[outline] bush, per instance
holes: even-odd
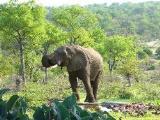
[[[76,97],[73,95],[67,98],[61,103],[56,100],[48,104],[50,105],[46,106],[48,105],[42,105],[42,107],[38,107],[35,112],[33,116],[34,118],[34,120],[49,120],[53,119],[60,120],[116,120],[113,117],[108,114],[108,116],[106,116],[99,112],[89,112],[85,110],[82,110],[76,103]]]
[[[141,81],[137,83],[138,82],[133,83],[131,87],[125,87],[125,85],[126,83],[116,80],[118,81],[111,82],[107,81],[107,80],[100,84],[100,87],[98,97],[102,101],[106,100],[105,101],[109,100],[114,101],[123,101],[140,102],[147,102],[155,104],[158,104],[154,102],[158,100],[160,105],[160,83],[156,82],[155,83],[151,82],[148,82],[145,77],[145,80],[141,80]]]
[[[147,70],[155,70],[155,65],[151,64],[147,67]]]
[[[58,100],[53,100],[55,101],[48,102],[48,105],[44,104],[40,107],[36,107],[33,116],[34,120],[90,120],[115,120],[114,118],[107,113],[107,115],[105,115],[99,112],[90,112],[86,110],[81,109],[77,104],[75,95],[73,95],[71,96],[66,98],[63,102],[59,102]],[[3,94],[4,94],[9,90],[7,89],[1,89],[0,92],[0,120],[29,120],[29,118],[27,114],[26,115],[26,111],[28,107],[26,102],[24,98],[17,95],[14,95],[10,97],[8,101],[4,101],[2,98]]]
[[[0,92],[0,120],[29,120],[29,118],[27,114],[26,113],[27,108],[27,104],[24,98],[20,97],[17,95],[15,95],[11,96],[9,100],[8,101],[4,101],[2,98],[3,94],[7,92],[9,90],[7,89],[1,89]]]
[[[139,59],[144,59],[148,56],[147,55],[144,51],[138,51],[138,53],[137,54]]]
[[[143,52],[145,52],[148,56],[152,56],[153,53],[152,50],[146,47],[144,49],[143,47]]]
[[[60,100],[65,98],[70,95],[71,95],[71,89],[69,88],[70,86],[69,87],[69,82],[66,80],[54,80],[51,82],[49,82],[46,84],[32,82],[28,82],[22,90],[18,92],[18,95],[25,97],[28,102],[30,108],[31,107],[36,107],[47,102],[47,100],[52,99],[58,99]],[[67,89],[68,87],[69,89]]]
[[[155,54],[158,60],[159,58],[160,60],[160,47],[158,47],[155,52]]]
[[[134,96],[133,95],[132,93],[128,91],[124,88],[125,89],[119,90],[119,98],[122,99],[130,99]]]

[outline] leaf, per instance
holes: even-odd
[[[57,113],[58,117],[57,115],[58,119],[58,120],[61,119],[59,120],[63,120],[67,118],[71,118],[70,117],[69,109],[65,108],[67,107],[63,105],[64,104],[57,101],[54,102],[55,106],[55,110],[56,110],[58,114]]]
[[[82,118],[87,117],[85,116],[90,117],[91,117],[91,113],[87,112],[89,111],[83,110],[78,106],[76,106],[77,112],[78,115]]]
[[[74,94],[70,96],[65,99],[62,104],[68,109],[73,109],[73,108],[76,104],[76,96]]]
[[[7,105],[7,111],[10,111],[16,103],[19,98],[19,96],[18,95],[14,95],[8,100]]]
[[[6,118],[5,117],[7,113],[6,104],[6,102],[5,101],[1,100],[0,101],[0,118]],[[0,120],[1,120],[2,119],[0,119]]]
[[[33,115],[34,120],[45,120],[44,111],[43,112],[42,108],[38,107]]]
[[[26,113],[27,105],[27,104],[24,98],[20,97],[19,98],[15,105],[15,109],[18,109],[18,112],[21,114],[25,114]]]
[[[2,89],[0,89],[0,99],[2,99],[3,94],[4,94],[10,90],[11,89],[4,88]]]

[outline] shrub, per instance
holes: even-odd
[[[159,58],[160,60],[160,47],[158,47],[155,52],[155,54],[158,60]]]
[[[53,119],[60,120],[116,120],[113,117],[108,114],[107,116],[102,114],[103,113],[97,112],[89,112],[85,110],[82,110],[76,103],[76,97],[73,95],[67,98],[61,103],[56,100],[48,104],[50,105],[46,106],[48,105],[42,105],[42,107],[37,107],[37,108],[33,116],[34,118],[34,120],[49,120]]]
[[[137,54],[139,59],[145,59],[147,56],[147,54],[143,51],[138,51]]]
[[[144,49],[143,47],[143,52],[145,52],[148,56],[152,56],[153,53],[152,50],[146,47]]]
[[[155,70],[155,65],[151,64],[150,64],[147,69],[148,70]]]
[[[29,118],[27,114],[26,113],[27,107],[27,103],[26,103],[24,98],[20,97],[17,95],[15,95],[11,96],[9,100],[8,101],[4,101],[2,98],[3,94],[7,92],[9,90],[7,89],[1,89],[0,92],[0,120],[29,120]]]
[[[125,89],[119,90],[119,98],[122,99],[131,99],[133,96],[133,94],[128,91],[124,88]]]
[[[88,119],[95,120],[115,120],[112,116],[108,115],[110,114],[108,113],[105,115],[100,112],[90,112],[86,110],[81,109],[77,104],[75,95],[73,95],[71,96],[66,98],[63,102],[59,102],[58,100],[53,100],[55,101],[48,102],[48,104],[44,104],[40,107],[36,107],[33,116],[34,120],[90,120]],[[0,92],[0,120],[30,120],[27,114],[26,115],[26,111],[28,107],[26,102],[24,98],[17,95],[14,95],[10,97],[8,101],[4,101],[2,98],[3,94],[4,94],[9,90],[7,89],[1,89]]]

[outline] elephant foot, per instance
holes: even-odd
[[[84,102],[94,103],[96,101],[95,98],[91,97],[89,97],[87,96]]]

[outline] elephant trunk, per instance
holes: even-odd
[[[50,54],[52,55],[44,55],[42,58],[42,62],[41,60],[43,67],[46,67],[47,68],[52,66],[55,67],[57,66],[57,63],[55,59],[54,55]]]

